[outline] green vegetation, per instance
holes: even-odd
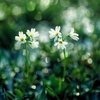
[[[78,100],[82,99],[87,100],[99,100],[100,96],[100,38],[100,10],[100,0],[94,1],[96,0],[38,0],[0,0],[0,100]],[[25,35],[28,28],[29,29],[34,28],[39,32],[39,39],[38,37],[39,44],[39,48],[31,49],[29,45],[25,47],[24,43],[21,47],[16,46],[15,36],[18,36],[18,32],[22,30]],[[66,45],[66,52],[63,54],[62,50],[55,49],[54,40],[49,38],[49,32],[51,28],[55,29],[56,26],[61,26],[61,32],[68,45]],[[75,41],[69,38],[66,38],[66,35],[70,33],[72,26],[75,30],[75,33],[79,34],[79,41]],[[25,56],[26,49],[27,48],[27,53]],[[60,42],[63,43],[63,41]]]

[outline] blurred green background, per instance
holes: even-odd
[[[40,81],[42,78],[46,78],[47,80],[43,79],[44,83],[47,84],[51,83],[50,87],[52,87],[57,94],[59,98],[63,98],[63,93],[65,93],[64,98],[67,98],[63,100],[79,100],[84,97],[84,100],[100,100],[99,92],[100,88],[100,0],[0,0],[0,86],[17,94],[14,89],[15,86],[18,90],[18,88],[22,91],[27,91],[27,90],[21,88],[23,87],[24,88],[31,83],[26,82],[26,86],[25,84],[24,86],[25,80],[21,83],[14,77],[20,78],[20,76],[17,76],[18,72],[22,72],[22,68],[18,67],[18,68],[15,66],[23,66],[22,59],[24,58],[17,55],[21,55],[22,52],[18,51],[16,51],[14,47],[15,41],[15,36],[19,34],[18,33],[19,31],[23,31],[25,33],[27,29],[34,28],[36,28],[39,32],[41,37],[40,38],[42,50],[41,52],[37,51],[38,55],[37,58],[31,58],[38,60],[34,63],[32,62],[33,65],[36,66],[34,69],[36,71],[33,76],[36,78],[32,80],[33,83],[37,85],[38,89],[36,93],[37,95],[39,90],[41,90],[40,86],[36,80]],[[56,52],[52,53],[49,49],[48,44],[43,44],[45,43],[49,43],[50,40],[48,38],[48,32],[50,28],[54,28],[56,26],[61,26],[61,30],[64,36],[66,34],[70,31],[71,26],[75,28],[75,32],[79,34],[79,41],[77,42],[73,45],[73,41],[69,45],[66,62],[67,62],[66,82],[62,84],[64,87],[60,90],[56,90],[59,85],[60,78],[58,77],[62,76],[62,63],[59,62],[60,56],[59,58],[58,52]],[[50,99],[42,99],[45,100],[52,100],[56,98],[53,93],[50,93],[46,96]],[[35,97],[27,93],[28,94],[22,94],[25,95],[30,96],[30,100]],[[49,59],[49,64],[48,64],[46,59]],[[44,66],[49,66],[45,70]],[[43,73],[42,75],[44,76],[41,76],[41,69]],[[13,83],[17,83],[16,84],[12,87]],[[71,82],[67,79],[70,78]],[[19,82],[21,86],[18,86]],[[45,94],[44,91],[43,89],[43,93]],[[10,65],[10,69],[8,68]],[[10,72],[9,74],[6,72]],[[35,95],[35,91],[33,94]],[[16,80],[13,79],[15,78]]]
[[[91,38],[89,37],[95,38],[99,36],[100,27],[99,22],[100,24],[99,13],[99,7],[100,1],[98,0],[97,1],[93,0],[83,0],[85,1],[77,0],[23,0],[25,1],[17,0],[0,0],[0,48],[10,49],[13,47],[14,41],[14,37],[18,32],[22,30],[25,31],[29,28],[33,27],[38,28],[42,27],[42,25],[44,25],[48,27],[59,25],[63,27],[63,31],[67,32],[68,29],[73,26],[77,31],[80,35],[80,39],[81,41],[88,37]]]

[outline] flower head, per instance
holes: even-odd
[[[23,32],[19,32],[19,36],[15,36],[15,40],[19,43],[22,44],[20,43],[25,43],[26,41],[26,36],[27,35],[23,34]]]
[[[74,33],[74,28],[72,28],[70,34],[69,32],[69,36],[73,39],[77,41],[79,40],[79,36],[78,38],[79,35],[76,33]]]
[[[35,28],[31,28],[31,31],[27,30],[26,34],[30,37],[31,40],[39,36],[39,34],[36,30],[35,32]]]
[[[35,40],[34,39],[31,43],[30,41],[30,47],[33,48],[38,48],[39,44],[39,42]]]
[[[51,40],[53,38],[55,38],[55,42],[59,36],[61,39],[62,36],[60,30],[60,26],[56,26],[55,29],[54,31],[54,29],[50,29],[49,34],[50,32],[50,36]]]
[[[58,42],[55,43],[54,46],[57,46],[58,49],[66,49],[66,44],[67,46],[68,42],[66,42],[61,39],[59,39]]]

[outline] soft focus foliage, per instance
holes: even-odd
[[[99,100],[100,96],[100,12],[100,0],[0,0],[0,100],[15,100],[16,97],[19,100],[78,100],[82,99],[87,100]],[[68,38],[68,43],[66,47],[65,59],[63,52],[57,50],[54,46],[54,41],[50,40],[49,36],[49,32],[50,28],[55,28],[55,26],[61,26],[61,31],[64,37],[71,31],[70,29],[74,27],[75,29],[75,33],[79,33],[79,41],[75,41]],[[18,36],[18,32],[22,30],[24,34],[29,29],[36,28],[39,32],[39,48],[32,49],[28,47],[29,49],[29,57],[25,58],[25,54],[26,50],[22,49],[26,46],[15,45],[15,36]],[[63,74],[63,69],[66,65],[65,80],[62,80]],[[25,63],[27,59],[30,61],[28,64]],[[27,73],[27,68],[29,72]]]

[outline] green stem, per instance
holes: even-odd
[[[26,72],[27,77],[29,73],[29,69],[28,58],[29,55],[28,54],[27,43],[26,41],[25,50],[26,56],[26,60],[25,64],[26,68],[25,67],[26,71]]]
[[[62,79],[59,80],[58,90],[60,91],[62,87]]]
[[[63,41],[66,40],[67,37],[69,37],[69,34],[67,34],[63,39]]]
[[[66,72],[66,52],[64,48],[64,62],[63,75],[63,80],[65,80]]]

